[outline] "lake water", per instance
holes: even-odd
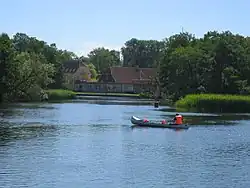
[[[156,109],[145,101],[137,102],[132,100],[122,99],[95,100],[90,98],[86,100],[77,100],[65,103],[18,104],[0,109],[0,187],[7,188],[19,188],[23,187],[46,188],[136,188],[140,187],[147,188],[151,187],[164,188],[181,188],[185,187],[196,188],[245,188],[250,187],[250,114],[213,114],[183,113],[186,122],[192,125],[190,129],[183,131],[176,131],[169,129],[137,128],[131,128],[130,118],[133,114],[139,117],[158,120],[172,118],[175,113],[174,109],[163,107]]]

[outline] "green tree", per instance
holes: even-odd
[[[103,48],[97,48],[93,50],[88,54],[89,62],[90,63],[92,63],[95,67],[97,72],[100,73],[104,72],[107,68],[114,66],[118,66],[121,65],[120,54],[118,51],[106,49],[102,47]]]
[[[14,72],[8,78],[8,83],[9,91],[7,95],[9,99],[10,100],[14,100],[17,98],[27,98],[31,100],[35,98],[37,99],[39,96],[42,89],[46,88],[48,84],[52,83],[53,81],[52,77],[54,74],[54,68],[53,64],[47,63],[43,63],[44,58],[34,53],[21,52],[20,54],[19,54],[15,57],[13,65],[15,65],[15,69],[13,69]]]
[[[216,31],[208,31],[203,37],[197,38],[192,34],[185,32],[179,33],[159,41],[155,40],[140,40],[133,38],[125,42],[124,46],[120,52],[103,48],[97,48],[90,52],[87,57],[78,57],[72,52],[65,50],[58,49],[54,43],[50,44],[36,38],[23,33],[16,33],[12,39],[7,34],[3,33],[0,36],[0,101],[5,100],[17,100],[21,98],[32,100],[39,95],[43,89],[50,88],[63,88],[64,82],[64,74],[62,68],[63,62],[75,59],[79,59],[89,67],[93,80],[111,66],[148,67],[153,67],[158,69],[158,77],[153,79],[157,86],[169,97],[176,100],[190,93],[207,92],[207,93],[250,94],[250,37],[246,37],[226,31],[220,33]],[[123,63],[121,63],[121,54]]]
[[[165,92],[175,100],[187,94],[201,92],[202,87],[203,92],[214,93],[243,94],[249,93],[249,85],[250,77],[249,73],[250,69],[250,46],[249,39],[239,35],[235,35],[228,31],[220,33],[215,31],[211,32],[207,32],[203,38],[194,38],[192,34],[182,33],[169,37],[171,38],[165,40],[164,54],[161,60],[160,73],[160,79]]]
[[[159,65],[160,59],[162,56],[162,50],[164,45],[164,41],[150,40],[140,40],[133,38],[125,42],[125,46],[121,48],[121,52],[123,57],[123,66],[126,67],[135,67],[137,66],[143,68],[149,68],[156,67]]]
[[[13,37],[13,44],[15,49],[17,53],[25,52],[38,54],[43,57],[46,58],[42,61],[53,64],[55,68],[55,75],[53,76],[54,82],[50,84],[49,85],[50,88],[62,88],[64,80],[63,81],[62,63],[69,60],[76,59],[77,57],[74,53],[66,50],[63,50],[57,49],[56,44],[50,44],[50,45],[43,41],[38,40],[34,37],[30,37],[27,35],[23,33],[16,33]]]
[[[13,48],[12,43],[9,37],[6,33],[2,33],[0,36],[0,102],[2,102],[3,98],[3,96],[8,90],[7,84],[8,70],[12,69],[11,68],[11,63],[13,59]]]
[[[24,98],[31,99],[39,96],[40,91],[48,87],[53,88],[62,88],[63,82],[62,62],[73,59],[78,57],[74,53],[64,50],[57,49],[56,44],[49,44],[34,37],[30,37],[23,33],[16,33],[11,40],[6,33],[2,33],[0,37],[0,49],[1,53],[0,56],[0,91],[0,100],[19,100],[20,98]]]
[[[89,70],[90,68],[91,78],[95,80],[97,77],[97,73],[95,67],[91,62],[89,65],[88,63]]]

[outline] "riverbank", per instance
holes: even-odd
[[[103,96],[112,97],[110,96],[115,97],[122,97],[137,98],[141,98],[143,97],[139,94],[122,93],[99,93],[83,92],[76,92],[76,96]]]
[[[190,94],[179,100],[175,103],[175,107],[180,111],[185,110],[198,112],[216,112],[235,113],[245,113],[250,112],[250,96],[234,95],[224,94],[226,95],[218,94]]]
[[[76,92],[68,90],[58,89],[50,89],[52,90],[47,90],[45,91],[48,96],[48,100],[61,100],[74,99],[78,97],[85,96],[94,96],[99,97],[97,96],[115,97],[125,97],[139,99],[149,99],[149,96],[148,96],[144,94],[139,94],[121,93],[101,93],[83,92]]]

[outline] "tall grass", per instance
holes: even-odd
[[[59,100],[74,99],[76,96],[76,92],[68,90],[58,89],[50,89],[52,90],[47,90],[46,92],[48,96],[48,99],[51,100]]]
[[[192,95],[188,95],[181,99],[176,102],[175,105],[178,109],[193,110],[203,112],[222,112],[243,113],[250,112],[250,96],[235,95],[231,95],[227,94],[226,95],[218,94],[190,94]]]
[[[153,97],[152,94],[148,93],[144,92],[146,93],[143,92],[139,94],[139,97],[142,98],[149,99]]]

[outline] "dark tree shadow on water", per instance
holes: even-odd
[[[32,139],[37,137],[52,136],[56,134],[57,127],[55,126],[50,125],[46,125],[39,123],[18,124],[17,124],[5,122],[0,122],[0,146],[6,145],[9,141],[10,142],[18,140],[23,140]]]

